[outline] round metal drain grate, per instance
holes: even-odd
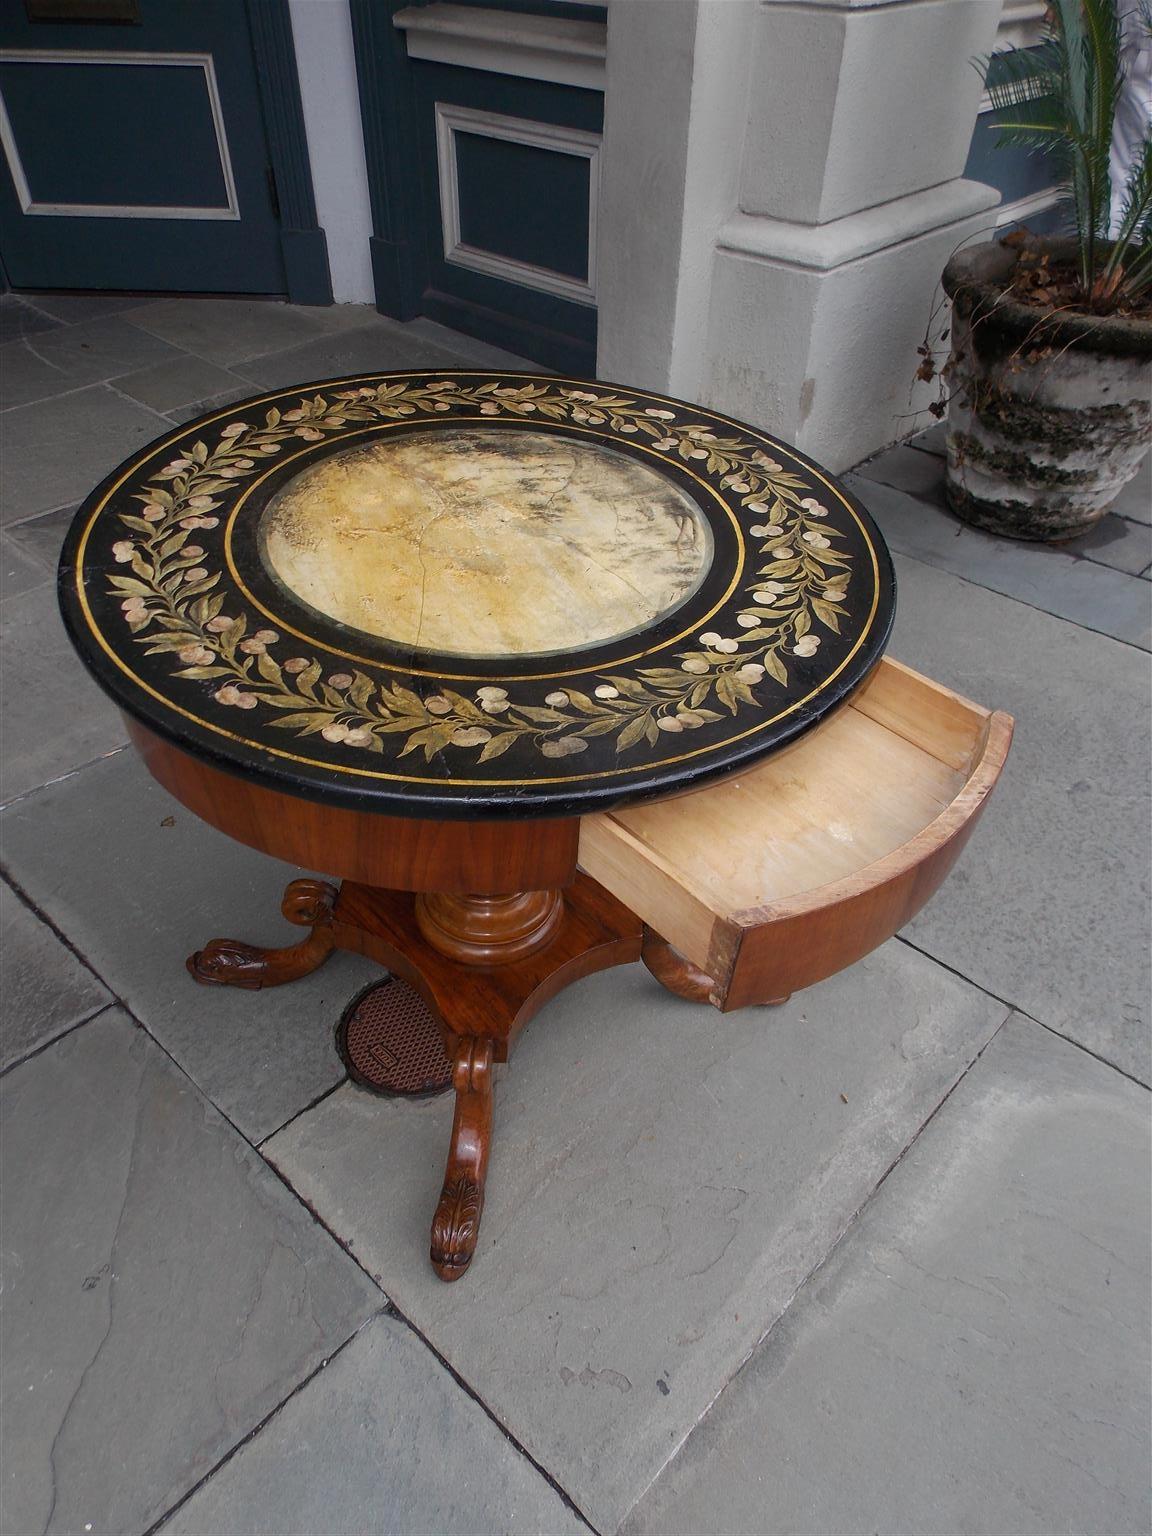
[[[387,1096],[426,1096],[444,1092],[451,1086],[452,1068],[445,1053],[439,1025],[420,995],[407,983],[397,977],[372,984],[357,995],[346,1008],[336,1028],[336,1046],[353,1080],[366,1089]]]

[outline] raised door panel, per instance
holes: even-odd
[[[410,64],[429,272],[422,310],[439,320],[564,372],[594,373],[596,332],[595,249],[603,95],[599,91],[416,60]]]

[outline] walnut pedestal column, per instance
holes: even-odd
[[[526,957],[544,947],[554,935],[563,917],[563,899],[559,890],[532,890],[510,895],[423,893],[416,898],[415,909],[417,921],[424,939],[442,954],[463,964],[484,966],[505,964]]]

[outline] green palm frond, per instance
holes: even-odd
[[[1060,108],[1060,76],[1058,51],[1051,41],[1037,48],[987,56],[981,60],[992,109],[997,113],[1013,114],[997,124],[1001,131],[1000,143],[1018,143],[1030,148],[1049,149],[1052,140],[1065,132],[1065,117]]]
[[[1152,221],[1152,133],[1144,142],[1142,155],[1133,166],[1125,190],[1120,217],[1120,223],[1115,236],[1117,249],[1131,245],[1141,246],[1147,243]]]
[[[1108,241],[1112,205],[1109,160],[1115,112],[1124,76],[1121,29],[1115,0],[1053,0],[1044,40],[1037,48],[993,55],[981,61],[992,106],[999,117],[1000,145],[1016,145],[1051,156],[1078,244],[1080,281],[1086,296],[1108,299],[1123,289],[1131,293],[1133,275],[1140,275],[1148,287],[1146,254],[1152,205],[1152,129],[1127,187],[1121,226],[1114,243]],[[1142,7],[1147,25],[1146,0],[1131,0]]]

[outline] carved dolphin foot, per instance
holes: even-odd
[[[330,955],[335,945],[331,927],[337,889],[326,882],[300,878],[287,887],[282,903],[282,913],[287,920],[297,925],[311,927],[311,933],[297,944],[280,948],[261,948],[231,939],[216,939],[187,959],[187,969],[199,983],[227,985],[253,990],[294,981],[317,969]]]
[[[467,1270],[475,1253],[482,1211],[492,1124],[492,1076],[493,1042],[481,1037],[458,1037],[455,1045],[453,1079],[456,1096],[453,1129],[444,1184],[431,1227],[430,1261],[440,1278],[446,1281],[456,1280]]]

